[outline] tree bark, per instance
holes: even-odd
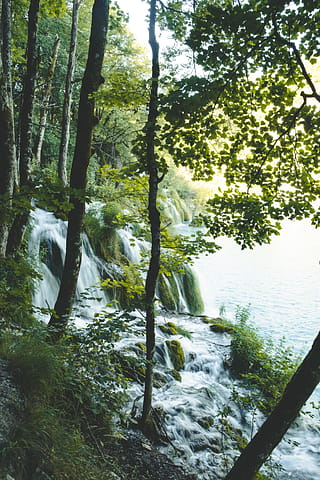
[[[80,0],[73,0],[72,21],[68,63],[66,80],[62,120],[62,130],[59,153],[58,168],[58,176],[62,181],[64,185],[67,185],[67,160],[70,132],[70,116],[72,97],[72,82],[74,73],[77,42],[77,29],[80,3]]]
[[[155,313],[154,308],[156,284],[160,266],[160,215],[156,205],[157,199],[159,179],[158,174],[158,166],[155,154],[155,143],[158,97],[158,85],[160,72],[159,67],[159,46],[157,41],[155,32],[156,18],[156,0],[151,0],[150,7],[149,32],[149,42],[152,52],[152,79],[149,106],[148,118],[146,128],[146,154],[147,166],[149,177],[149,192],[148,213],[152,239],[151,248],[151,254],[145,286],[146,324],[146,357],[147,363],[146,370],[144,396],[143,409],[141,423],[141,427],[144,432],[148,434],[152,428],[151,409],[152,405],[153,376],[155,341]]]
[[[0,219],[0,257],[5,257],[11,221],[11,210],[15,179],[16,163],[15,137],[14,130],[14,118],[12,92],[11,77],[11,0],[0,2],[1,25],[0,42],[0,173],[0,197],[2,205]]]
[[[24,79],[24,83],[22,103],[20,115],[20,153],[19,157],[20,165],[20,188],[26,196],[26,200],[23,205],[22,212],[16,216],[10,231],[7,246],[7,255],[15,255],[20,247],[28,220],[31,206],[30,190],[31,186],[31,181],[30,172],[32,156],[32,119],[35,91],[35,87],[38,68],[37,39],[38,24],[39,4],[39,0],[31,0],[28,13],[28,31],[27,54],[27,67]]]
[[[312,345],[311,349],[304,359],[302,363],[288,384],[281,399],[273,411],[240,456],[231,470],[224,480],[253,480],[257,472],[283,437],[292,423],[298,415],[300,410],[320,381],[320,332]]]
[[[38,134],[36,139],[34,148],[35,156],[35,161],[37,165],[41,165],[41,155],[44,136],[46,127],[48,110],[49,110],[49,104],[51,96],[52,86],[52,81],[54,76],[60,43],[59,37],[56,37],[54,44],[53,51],[49,67],[48,72],[44,95],[42,100],[42,104],[40,110],[40,118],[39,125],[40,123]]]
[[[72,208],[68,216],[68,226],[65,263],[58,296],[54,308],[55,313],[51,317],[49,325],[51,339],[55,341],[61,338],[65,330],[74,300],[81,261],[83,220],[85,212],[85,192],[87,181],[87,170],[91,154],[92,131],[96,121],[94,114],[94,94],[98,89],[103,80],[101,73],[106,41],[106,36],[108,28],[109,0],[95,0],[92,12],[92,19],[90,40],[88,58],[81,88],[78,119],[76,143],[70,178],[70,184],[71,190],[70,201]]]

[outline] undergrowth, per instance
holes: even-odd
[[[281,397],[286,386],[299,364],[299,358],[293,353],[291,349],[285,346],[283,341],[275,343],[269,338],[265,339],[260,336],[253,325],[249,323],[250,311],[248,307],[238,307],[236,314],[236,321],[233,326],[231,345],[231,368],[236,375],[241,377],[251,387],[250,394],[246,397],[242,396],[241,401],[248,404],[253,403],[266,413],[270,413]]]
[[[57,345],[50,345],[46,339],[46,328],[41,325],[20,331],[6,328],[2,332],[0,339],[0,357],[7,360],[11,371],[22,392],[25,404],[22,419],[6,444],[2,446],[0,463],[5,473],[10,473],[22,480],[29,480],[39,474],[41,478],[60,480],[107,480],[114,478],[110,472],[118,470],[107,455],[108,444],[114,435],[114,423],[121,421],[123,406],[126,399],[125,390],[125,379],[115,356],[112,346],[119,332],[120,319],[108,322],[108,319],[97,318],[86,330],[70,330],[64,341]]]

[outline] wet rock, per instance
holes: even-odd
[[[180,342],[176,340],[166,340],[166,344],[169,352],[169,354],[175,370],[179,371],[179,370],[183,369],[185,362],[185,357],[183,349]]]

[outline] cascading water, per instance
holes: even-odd
[[[32,260],[38,264],[43,278],[36,289],[33,300],[34,306],[41,309],[53,309],[56,300],[63,268],[63,264],[65,256],[65,252],[67,228],[67,223],[55,217],[52,213],[36,208],[31,215],[31,221],[32,229],[29,242],[29,254]],[[83,248],[81,265],[76,293],[77,303],[75,310],[75,314],[78,319],[82,318],[87,319],[104,307],[110,300],[106,292],[99,287],[99,284],[102,274],[108,271],[109,275],[111,271],[107,264],[94,255],[88,239],[85,234],[83,237]]]
[[[216,480],[222,478],[239,453],[238,447],[243,441],[242,435],[249,439],[264,419],[261,413],[244,411],[230,397],[235,386],[241,393],[243,389],[239,383],[234,381],[225,366],[225,360],[229,354],[230,337],[226,334],[213,333],[200,317],[192,317],[186,314],[164,316],[160,314],[157,319],[158,325],[171,321],[191,333],[191,339],[177,333],[170,337],[157,328],[156,370],[166,380],[158,383],[154,396],[154,406],[163,410],[166,430],[171,443],[161,449],[177,461],[187,464],[196,471],[202,480]],[[40,264],[44,277],[35,295],[34,302],[37,307],[53,307],[58,289],[64,257],[66,229],[66,223],[56,219],[51,213],[36,209],[32,216],[32,231],[30,241],[30,254]],[[315,418],[302,416],[296,425],[292,426],[286,438],[276,450],[274,458],[284,466],[285,472],[278,471],[274,478],[281,480],[293,478],[297,480],[315,480],[320,477],[320,448],[316,439],[319,438],[319,424]],[[84,236],[84,249],[77,294],[79,299],[88,288],[93,288],[91,299],[86,301],[87,307],[77,306],[77,316],[87,319],[100,309],[110,300],[98,286],[100,278],[106,275],[107,269],[110,276],[121,273],[115,271],[117,267],[109,265],[94,256],[88,239]],[[185,357],[185,367],[180,371],[181,381],[177,380],[166,342],[169,338],[178,340],[183,348]],[[134,335],[126,333],[117,348],[134,348],[136,343],[144,340],[143,335]],[[139,251],[132,246],[131,233],[121,233],[124,245],[132,259],[138,259]],[[142,386],[135,382],[130,389],[132,400],[142,396]]]
[[[182,315],[158,316],[158,326],[170,320],[192,334],[190,339],[178,334],[168,337],[158,327],[157,331],[156,372],[166,376],[166,382],[155,389],[154,396],[154,408],[163,412],[165,429],[170,439],[170,444],[160,449],[178,463],[187,464],[197,473],[199,480],[222,480],[239,454],[239,448],[254,435],[265,417],[257,410],[247,410],[232,399],[234,392],[244,395],[248,393],[240,381],[234,380],[224,364],[230,353],[230,338],[229,334],[212,332],[202,318]],[[273,465],[269,469],[276,475],[269,477],[278,480],[294,479],[299,480],[314,480],[319,478],[320,447],[317,441],[320,431],[319,426],[312,417],[302,415],[289,431],[273,455]],[[166,343],[167,338],[179,340],[183,348],[185,357],[185,367],[180,371],[181,381],[177,381],[172,375],[173,366]],[[142,398],[142,385],[135,384],[131,391],[132,399]],[[143,337],[134,337],[125,339],[123,346],[133,346],[138,341],[143,341]],[[284,470],[277,469],[275,462],[278,462]]]

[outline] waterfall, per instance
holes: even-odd
[[[239,450],[256,432],[264,419],[264,415],[256,409],[246,409],[233,399],[235,391],[244,396],[248,393],[243,383],[233,378],[226,366],[226,360],[230,353],[230,335],[212,332],[202,318],[182,314],[157,317],[156,364],[155,378],[163,375],[167,381],[156,383],[154,394],[154,408],[164,416],[164,428],[170,439],[170,445],[159,448],[179,464],[189,465],[201,480],[222,480],[239,454]],[[269,477],[278,480],[314,480],[319,477],[320,448],[318,441],[320,428],[313,418],[303,415],[292,426],[281,443],[275,450],[272,457],[274,465],[278,462],[284,469],[279,471],[276,466],[270,467],[275,475]],[[180,382],[171,374],[173,367],[166,342],[169,338],[180,342],[185,356],[185,366],[180,372]],[[168,321],[173,322],[192,334],[190,339],[180,334],[167,336],[160,327]],[[140,398],[143,392],[142,385],[133,384],[131,388],[132,400]],[[132,350],[137,341],[143,341],[143,337],[130,337],[123,341],[122,346],[128,348],[131,344]],[[268,468],[264,468],[264,472],[268,475]]]
[[[33,263],[38,265],[43,278],[36,288],[33,301],[35,307],[41,309],[53,309],[57,296],[64,264],[67,229],[67,222],[55,217],[53,213],[36,208],[31,215],[31,232],[29,242],[29,255]],[[78,317],[90,318],[93,314],[97,312],[113,299],[99,286],[102,279],[111,278],[112,280],[121,278],[122,270],[118,265],[106,262],[94,254],[87,235],[83,233],[83,241],[82,258],[77,287],[75,312]],[[144,252],[150,249],[150,244],[146,241],[135,238],[129,228],[117,230],[122,254],[132,263],[140,263]],[[186,299],[186,294],[181,275],[173,273],[172,278],[176,295],[174,309],[180,312],[188,312],[188,305]],[[161,302],[161,296],[158,290],[158,295]],[[168,282],[168,289],[172,288]]]
[[[58,293],[65,255],[67,228],[67,223],[60,219],[57,219],[52,213],[36,208],[31,214],[31,231],[28,252],[32,262],[38,265],[42,278],[35,291],[33,301],[34,306],[39,309],[53,309]],[[75,309],[76,316],[87,319],[93,316],[93,314],[99,311],[111,300],[107,295],[99,286],[101,275],[106,272],[110,273],[110,266],[94,255],[87,236],[83,234],[83,245],[82,258],[77,287],[76,296],[77,305]],[[49,316],[45,314],[44,319]]]
[[[157,316],[156,363],[155,372],[154,407],[163,412],[165,429],[170,439],[170,444],[160,448],[178,463],[186,464],[196,471],[200,480],[221,480],[239,453],[239,447],[244,445],[243,435],[248,440],[261,424],[264,417],[259,411],[246,410],[234,401],[232,394],[235,389],[245,396],[246,390],[240,380],[234,380],[225,364],[230,352],[230,335],[212,332],[201,317],[190,316],[186,313],[180,314],[171,314]],[[64,258],[66,233],[67,229],[66,223],[54,217],[52,213],[37,209],[32,214],[32,228],[29,244],[29,254],[33,262],[39,265],[43,277],[34,296],[35,307],[52,308],[58,291]],[[320,451],[318,439],[320,432],[318,419],[302,415],[292,427],[273,455],[274,460],[282,464],[285,470],[276,472],[276,480],[314,480],[319,477]],[[121,273],[120,267],[105,262],[95,256],[85,234],[83,240],[83,254],[77,291],[76,316],[87,319],[111,300],[99,287],[100,278],[118,278]],[[122,250],[132,261],[141,259],[141,250],[147,246],[135,241],[130,231],[121,229],[119,233],[122,244]],[[143,329],[141,325],[141,333],[125,332],[117,347],[139,356],[136,342],[144,342]],[[183,349],[185,360],[184,368],[175,373],[173,362],[168,349],[168,340],[177,340]],[[143,387],[138,383],[132,383],[128,390],[133,401],[143,395]],[[183,301],[183,285],[179,276],[173,278],[179,291],[180,309],[185,312],[186,305]],[[169,321],[181,328],[169,336],[161,327]],[[183,331],[190,332],[190,338],[184,335]],[[91,298],[82,299],[89,292]],[[314,415],[319,417],[319,411],[313,411]],[[131,409],[132,403],[127,407]]]

